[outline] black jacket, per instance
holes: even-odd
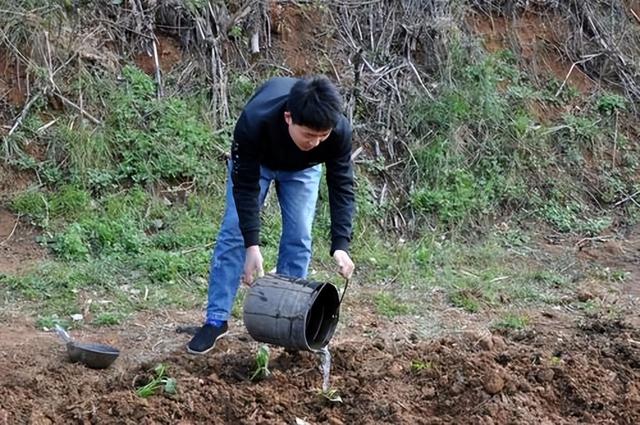
[[[281,77],[271,79],[258,89],[245,107],[235,127],[232,151],[233,170],[232,174],[233,194],[239,218],[239,223],[246,247],[258,244],[260,227],[259,208],[259,190],[260,164],[274,170],[300,170],[325,162],[331,217],[331,254],[338,249],[347,251],[350,243],[355,199],[353,187],[353,169],[350,157],[351,153],[351,137],[352,131],[347,119],[343,115],[328,138],[311,150],[306,152],[299,149],[290,137],[284,117],[289,92],[298,79]]]

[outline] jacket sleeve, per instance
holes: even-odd
[[[234,138],[232,146],[232,170],[233,196],[239,220],[239,225],[244,241],[245,247],[259,244],[260,221],[259,212],[259,197],[260,189],[259,185],[260,173],[260,152],[257,137],[258,131],[247,124],[247,116],[243,113],[239,119],[234,130]]]
[[[352,235],[352,223],[355,206],[354,183],[353,165],[351,159],[351,130],[348,125],[345,133],[337,151],[337,155],[332,159],[326,162],[327,172],[327,180],[331,221],[331,245],[330,254],[332,255],[337,250],[341,250],[348,251]]]

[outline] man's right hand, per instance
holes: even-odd
[[[242,280],[246,285],[252,286],[255,276],[260,277],[264,276],[263,263],[263,258],[258,245],[254,245],[247,248]]]

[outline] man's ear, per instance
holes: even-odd
[[[285,122],[288,124],[286,125],[291,125],[292,123],[291,113],[287,111],[285,111],[284,114]]]

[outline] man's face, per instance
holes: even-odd
[[[285,112],[284,114],[286,123],[287,123],[290,136],[298,148],[303,151],[308,151],[318,146],[322,142],[328,138],[331,133],[332,129],[325,130],[321,131],[315,130],[305,126],[293,123],[290,112]]]

